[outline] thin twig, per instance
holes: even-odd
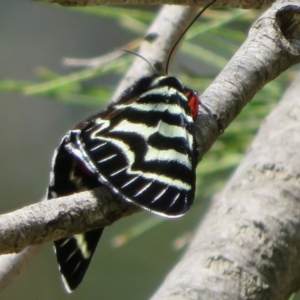
[[[107,63],[125,54],[123,50],[122,49],[134,50],[137,49],[137,48],[140,43],[140,39],[137,39],[133,41],[114,51],[99,57],[91,58],[87,59],[71,58],[64,58],[62,62],[64,65],[72,67],[83,67],[94,68],[98,68]]]

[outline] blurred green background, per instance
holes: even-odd
[[[104,55],[143,35],[147,25],[155,15],[156,7],[147,7],[148,11],[142,11],[135,7],[127,8],[99,7],[84,9],[74,9],[28,1],[2,0],[0,6],[0,156],[1,163],[0,174],[0,209],[1,213],[38,201],[45,195],[53,152],[68,129],[105,106],[120,78],[133,58],[128,55],[107,64],[106,68],[88,73],[80,69],[67,67],[61,62],[64,57],[88,58]],[[218,192],[241,159],[263,118],[275,105],[295,74],[291,70],[264,88],[205,156],[198,168],[197,194],[195,204],[189,213],[180,219],[166,220],[143,213],[121,220],[105,230],[89,269],[81,286],[71,296],[65,292],[61,281],[51,243],[47,244],[25,272],[1,295],[0,299],[132,299],[148,299],[154,292],[168,272],[181,256],[188,241],[206,209],[211,196]],[[246,37],[247,31],[254,19],[258,16],[258,12],[237,10],[208,10],[189,31],[181,52],[174,60],[170,73],[179,77],[187,85],[201,92],[208,86]]]

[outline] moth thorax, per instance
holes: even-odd
[[[188,88],[185,88],[184,93],[188,100],[188,104],[190,108],[193,119],[195,121],[199,113],[199,109],[200,101],[198,94],[194,91]]]

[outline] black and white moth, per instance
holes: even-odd
[[[194,137],[194,119],[198,116],[199,98],[195,92],[183,86],[177,78],[165,76],[150,76],[139,80],[127,90],[123,94],[117,102],[93,118],[81,123],[68,132],[64,137],[53,158],[51,179],[48,191],[48,199],[59,197],[86,190],[92,189],[104,184],[123,199],[151,212],[168,217],[177,217],[183,215],[192,205],[195,193],[195,170],[197,162],[196,143]],[[55,241],[56,255],[67,290],[72,291],[79,285],[89,264],[103,230],[103,228]]]
[[[141,78],[124,92],[118,101],[99,114],[77,125],[64,136],[53,157],[51,176],[48,192],[48,199],[56,198],[91,189],[104,185],[110,188],[112,192],[124,200],[156,214],[168,217],[177,217],[182,215],[189,209],[193,202],[195,194],[195,172],[197,161],[197,147],[194,135],[195,126],[194,122],[198,115],[200,102],[198,95],[192,90],[186,87],[176,77],[156,75]],[[88,232],[61,239],[54,242],[57,259],[66,289],[70,292],[77,288],[84,276],[103,231],[103,227]],[[197,17],[209,6],[216,1],[213,1],[200,11]],[[169,55],[168,62],[177,42]],[[195,19],[184,32],[192,25]]]

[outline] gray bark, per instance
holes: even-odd
[[[84,192],[65,197],[57,198],[50,201],[43,201],[0,216],[0,254],[18,252],[29,246],[40,244],[53,240],[94,229],[111,225],[116,220],[140,211],[138,207],[117,199],[110,192],[106,187],[101,187],[90,191]]]
[[[160,5],[164,4],[188,6],[203,6],[210,2],[210,0],[176,0],[178,1],[170,0],[35,0],[38,1],[48,3],[55,3],[59,4],[63,6],[74,6],[78,7],[101,5]],[[237,7],[247,9],[253,8],[258,9],[266,7],[271,5],[275,0],[225,0],[218,0],[213,7]]]
[[[296,79],[284,96],[279,105],[266,119],[261,127],[246,156],[221,194],[215,197],[204,219],[199,226],[187,252],[178,264],[170,273],[152,300],[174,299],[203,299],[207,300],[224,299],[266,299],[279,300],[288,299],[291,294],[300,289],[300,159],[299,155],[300,139],[300,106],[299,102],[300,72]]]

